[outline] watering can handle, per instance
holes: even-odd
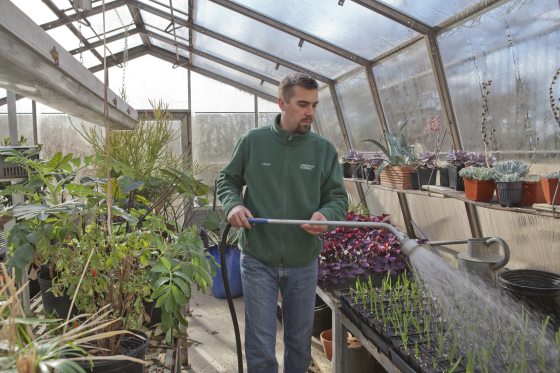
[[[498,243],[502,248],[504,252],[504,258],[500,261],[494,264],[492,268],[494,270],[500,269],[501,268],[505,266],[509,260],[510,256],[510,252],[508,244],[502,239],[497,237],[491,237],[493,238],[489,238],[486,242],[486,245],[489,245],[493,243]]]

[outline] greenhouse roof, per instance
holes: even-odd
[[[146,55],[150,55],[233,86],[268,100],[274,101],[279,80],[287,74],[296,71],[306,72],[313,76],[324,86],[363,66],[372,66],[380,60],[425,36],[433,38],[440,30],[505,2],[496,0],[430,0],[416,1],[394,0],[202,0],[116,0],[103,2],[99,0],[27,0],[25,6],[33,7],[33,13],[28,15],[77,59],[92,72],[103,70],[104,43],[109,67]]]

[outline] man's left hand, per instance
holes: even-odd
[[[326,225],[304,224],[301,224],[301,228],[307,232],[312,235],[319,235],[324,233],[328,231],[328,226]],[[325,216],[321,213],[319,212],[314,212],[310,220],[317,221],[325,221],[327,220]]]

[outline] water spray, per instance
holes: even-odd
[[[301,225],[305,224],[314,225],[344,226],[349,227],[363,227],[381,229],[385,229],[392,233],[397,239],[401,246],[401,250],[405,255],[410,256],[415,249],[421,246],[416,240],[409,238],[392,225],[380,222],[335,221],[299,220],[278,219],[258,218],[248,218],[249,224],[271,224],[294,225]],[[222,234],[220,246],[220,260],[225,292],[234,328],[238,361],[238,372],[243,373],[243,361],[241,341],[238,322],[229,285],[226,263],[226,241],[231,225],[228,223]]]

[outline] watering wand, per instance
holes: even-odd
[[[392,233],[397,239],[401,246],[401,251],[407,256],[411,254],[413,250],[421,245],[414,240],[409,238],[392,225],[380,222],[335,221],[299,220],[278,219],[258,218],[248,218],[250,224],[271,224],[294,225],[300,225],[304,224],[317,225],[342,226],[353,227],[364,227],[381,229],[385,229]],[[220,246],[220,257],[222,274],[226,296],[234,327],[238,360],[238,372],[243,373],[242,349],[238,323],[232,298],[227,274],[226,261],[226,241],[231,225],[228,223],[222,234]]]

